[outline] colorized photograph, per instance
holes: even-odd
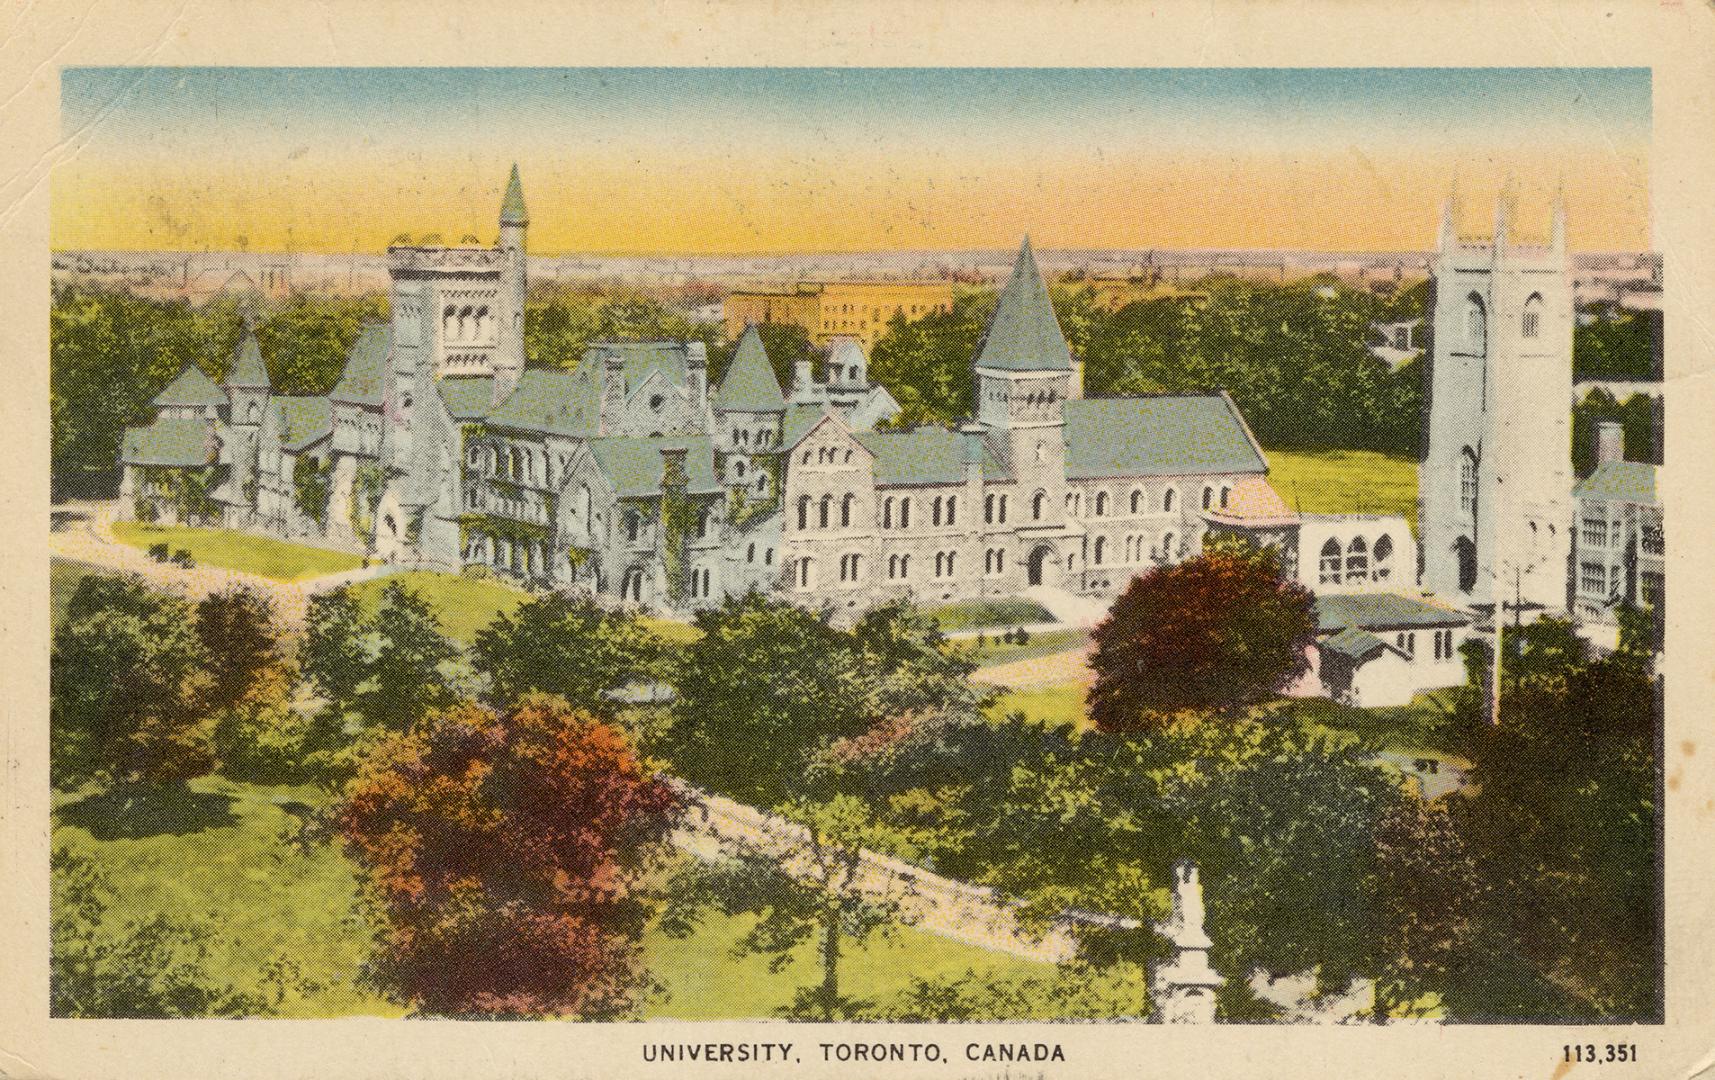
[[[1265,69],[73,67],[59,72],[65,158],[51,173],[51,1015],[62,1019],[207,1017],[1395,1025],[1662,1024],[1663,1014],[1663,268],[1650,215],[1652,76],[1647,68]],[[981,1042],[981,1063],[1063,1060],[1036,1036]],[[645,1046],[645,1062],[697,1061],[695,1028]],[[1566,1062],[1636,1060],[1632,1045],[1566,1046]],[[785,1058],[795,1031],[778,1026],[737,1060]]]

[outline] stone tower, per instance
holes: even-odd
[[[1459,237],[1457,198],[1445,203],[1433,273],[1433,346],[1429,364],[1426,441],[1418,474],[1424,586],[1451,602],[1469,606],[1503,602],[1509,618],[1516,600],[1523,605],[1522,618],[1565,611],[1573,520],[1570,418],[1574,310],[1566,255],[1564,210],[1557,198],[1547,240],[1529,243],[1514,235],[1515,200],[1509,192],[1498,200],[1492,237],[1476,240]]]
[[[1064,461],[1064,402],[1075,393],[1075,370],[1070,351],[1054,312],[1027,236],[1022,243],[1010,278],[999,297],[974,364],[977,401],[976,427],[986,433],[991,449],[1006,465],[1016,484],[1024,519],[1033,525],[1058,526],[1064,525],[1066,475]]]
[[[500,212],[499,246],[503,256],[500,287],[501,314],[497,346],[493,362],[495,404],[503,401],[517,385],[525,365],[523,321],[527,288],[526,243],[528,215],[522,191],[518,166],[514,162]]]

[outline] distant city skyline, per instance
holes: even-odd
[[[1644,69],[1087,70],[977,69],[80,69],[62,75],[62,121],[71,156],[52,177],[52,241],[55,249],[375,252],[400,233],[490,242],[507,169],[522,167],[533,252],[702,253],[1002,249],[1026,232],[1043,248],[1216,248],[1415,251],[1432,247],[1441,203],[1455,177],[1465,201],[1464,232],[1487,232],[1502,183],[1515,179],[1522,234],[1544,234],[1555,189],[1565,190],[1573,249],[1638,251],[1652,248],[1649,215],[1650,74]]]

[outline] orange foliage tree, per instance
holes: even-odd
[[[633,1010],[645,985],[639,946],[650,905],[639,884],[652,868],[676,816],[679,801],[664,781],[651,775],[620,730],[569,707],[562,699],[532,694],[504,713],[468,701],[431,713],[408,733],[391,737],[368,759],[335,812],[335,828],[364,873],[383,925],[365,977],[376,989],[429,1015],[467,1017],[622,1016]]]
[[[1165,715],[1182,710],[1223,709],[1253,704],[1279,692],[1307,669],[1306,649],[1314,642],[1313,596],[1304,587],[1281,578],[1277,556],[1271,551],[1227,549],[1209,551],[1175,566],[1157,569],[1139,578],[1117,599],[1106,619],[1094,629],[1090,664],[1097,677],[1088,697],[1092,720],[1104,731],[1117,732],[1153,726]]]

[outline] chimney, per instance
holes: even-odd
[[[1618,421],[1599,421],[1596,426],[1596,464],[1600,465],[1608,462],[1624,460],[1624,426]]]
[[[624,358],[616,351],[604,353],[602,359],[600,424],[599,429],[603,435],[609,434],[609,425],[617,421],[622,413],[626,395]]]
[[[793,396],[799,400],[808,400],[802,396],[807,394],[813,384],[812,365],[809,359],[800,358],[795,363],[794,371]]]
[[[705,343],[698,341],[686,343],[686,354],[687,381],[693,406],[700,412],[706,407],[708,401],[707,392],[707,348]]]

